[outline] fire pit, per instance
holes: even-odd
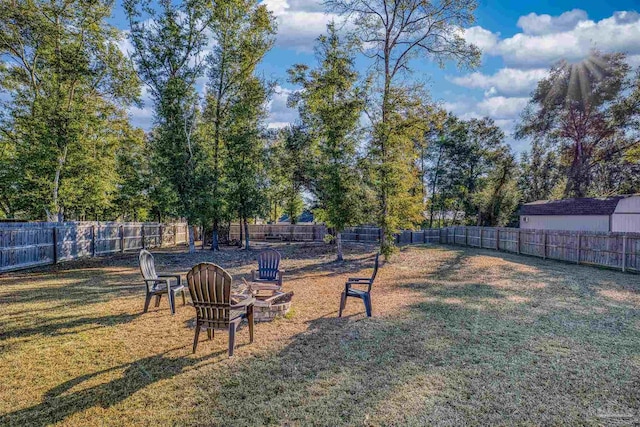
[[[258,322],[271,321],[279,317],[283,317],[290,311],[293,292],[277,292],[270,296],[261,296],[259,295],[255,296],[256,301],[254,305],[254,321]]]
[[[237,289],[231,300],[237,302],[253,296],[256,300],[254,304],[254,321],[258,322],[271,321],[279,317],[284,317],[290,311],[293,292],[282,292],[278,291],[274,292],[270,295],[262,295],[258,292],[251,290],[250,285],[243,289]]]

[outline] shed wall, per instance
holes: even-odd
[[[520,228],[525,229],[557,230],[580,231],[609,232],[609,215],[598,216],[576,215],[522,215],[520,218]],[[526,222],[525,218],[529,219]]]

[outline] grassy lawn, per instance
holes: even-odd
[[[8,274],[0,278],[0,425],[40,426],[55,423],[70,425],[406,425],[548,424],[629,425],[640,420],[640,276],[483,250],[449,247],[415,247],[403,249],[381,268],[373,293],[374,318],[366,319],[361,301],[348,300],[345,319],[336,319],[340,293],[346,276],[369,275],[375,247],[347,246],[345,263],[334,263],[330,247],[293,245],[280,247],[284,260],[286,290],[294,290],[294,311],[289,318],[257,325],[255,344],[249,345],[246,325],[238,334],[234,359],[226,358],[227,333],[221,332],[210,342],[203,333],[196,355],[191,354],[194,309],[178,304],[176,317],[171,316],[166,302],[142,315],[144,292],[135,254]],[[226,248],[220,254],[202,250],[193,255],[168,251],[155,255],[159,270],[184,273],[197,262],[210,261],[222,265],[239,281],[253,267],[255,254]]]

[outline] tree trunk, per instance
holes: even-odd
[[[337,261],[343,261],[343,248],[342,241],[341,232],[337,232],[336,235],[337,255]]]
[[[218,251],[221,249],[218,245],[218,221],[213,221],[213,235],[211,238],[211,250],[214,251]]]
[[[192,226],[187,225],[189,238],[189,253],[194,253],[195,251],[195,246],[194,231]]]
[[[250,239],[248,226],[248,222],[246,218],[244,219],[244,223],[245,243],[245,248],[246,250],[250,250]]]
[[[213,251],[219,250],[218,235],[218,222],[217,220],[213,222],[213,231],[211,249]]]
[[[63,213],[62,209],[59,204],[59,194],[60,180],[62,169],[65,163],[68,150],[68,146],[65,145],[63,151],[58,159],[58,164],[56,168],[54,180],[53,184],[52,205],[53,203],[54,212],[47,212],[48,221],[53,222],[63,222]]]

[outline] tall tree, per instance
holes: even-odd
[[[223,159],[225,139],[235,126],[232,111],[239,112],[239,104],[247,100],[246,88],[254,83],[256,67],[273,45],[276,26],[274,18],[264,5],[258,5],[257,0],[223,0],[216,3],[209,28],[215,42],[212,52],[206,59],[209,67],[206,104],[204,118],[207,131],[207,152],[211,165],[211,200],[213,204],[211,210],[213,230],[212,250],[218,250],[218,233],[220,224],[225,216],[228,208],[225,201],[225,183]]]
[[[231,203],[231,207],[238,215],[241,224],[244,228],[245,249],[250,250],[250,237],[248,227],[248,219],[255,216],[262,215],[267,209],[267,198],[265,192],[266,175],[264,170],[265,140],[262,130],[262,123],[267,114],[266,109],[266,101],[269,96],[269,86],[256,77],[244,83],[242,90],[229,113],[232,125],[226,130],[227,170],[229,186],[228,192]]]
[[[524,203],[540,200],[548,199],[551,195],[553,190],[559,182],[560,177],[559,170],[558,157],[556,151],[543,141],[534,140],[529,151],[522,154],[520,165],[519,188]]]
[[[546,141],[558,148],[566,184],[563,197],[583,197],[589,195],[593,185],[596,171],[606,163],[638,146],[640,141],[636,124],[640,111],[638,101],[633,99],[638,80],[633,80],[624,54],[603,54],[595,52],[580,64],[572,64],[562,61],[552,67],[549,76],[539,82],[517,128],[516,137],[522,138],[529,137]]]
[[[516,167],[513,155],[504,141],[504,134],[490,118],[463,121],[450,114],[442,126],[432,138],[427,160],[428,184],[430,190],[429,207],[430,217],[434,222],[436,212],[440,213],[440,225],[460,223],[488,225],[504,224],[509,218],[519,198],[516,182]]]
[[[200,54],[207,41],[206,35],[211,7],[209,0],[187,0],[177,4],[169,0],[162,0],[156,5],[147,0],[125,0],[123,4],[129,20],[131,30],[130,37],[135,50],[135,59],[139,75],[149,88],[154,102],[154,118],[156,127],[152,135],[153,152],[154,156],[153,163],[156,172],[163,176],[165,182],[169,183],[175,195],[177,213],[192,223],[200,219],[196,201],[198,194],[196,167],[200,153],[196,129],[198,114],[198,97],[195,86],[196,80],[203,72],[203,63],[200,59]],[[189,251],[195,250],[193,231],[189,227]]]
[[[304,202],[302,194],[303,190],[310,187],[311,178],[313,174],[315,154],[307,128],[299,125],[290,125],[280,130],[278,137],[271,148],[271,156],[274,161],[269,164],[271,175],[275,177],[271,180],[279,182],[282,188],[282,203],[283,213],[287,215],[291,224],[295,224],[298,217],[304,210]]]
[[[406,123],[393,123],[401,118],[396,111],[402,111],[407,93],[400,86],[400,79],[409,72],[411,60],[420,57],[434,60],[442,67],[447,60],[455,60],[461,66],[474,66],[479,62],[480,52],[476,47],[465,42],[459,29],[473,23],[473,12],[476,6],[475,0],[443,0],[434,2],[419,0],[328,0],[327,3],[331,10],[346,16],[354,25],[354,33],[362,44],[365,55],[374,60],[377,87],[370,98],[378,106],[368,114],[372,118],[373,128],[371,148],[374,159],[375,182],[379,195],[379,224],[382,230],[381,251],[387,256],[392,252],[394,243],[392,234],[406,218],[408,203],[405,192],[413,188],[414,170],[406,162],[413,162],[415,156],[408,151],[414,149],[413,144],[406,144],[406,136],[397,134],[407,129]]]
[[[119,50],[117,44],[121,36],[120,32],[106,21],[111,15],[112,2],[99,0],[90,3],[78,1],[15,0],[0,9],[0,86],[9,96],[3,100],[2,143],[8,148],[3,160],[12,162],[2,166],[1,180],[6,180],[0,188],[0,197],[4,211],[12,215],[21,210],[32,219],[46,216],[49,220],[62,221],[65,214],[81,216],[92,210],[108,209],[118,180],[113,170],[116,152],[121,141],[117,127],[129,125],[123,121],[125,107],[139,96],[139,87],[132,65]]]
[[[319,64],[316,69],[311,70],[305,65],[295,65],[289,72],[291,82],[302,86],[302,90],[293,95],[289,102],[297,105],[304,125],[309,129],[313,142],[317,147],[318,154],[315,171],[313,190],[318,201],[319,208],[317,212],[336,231],[337,259],[343,260],[341,233],[346,226],[360,223],[362,216],[362,183],[357,168],[357,151],[359,121],[364,107],[364,94],[356,85],[359,76],[354,67],[355,56],[352,47],[340,39],[334,23],[327,26],[328,34],[319,38],[316,50]]]
[[[502,150],[498,150],[492,154],[492,159],[493,166],[483,181],[481,186],[472,196],[474,204],[477,206],[477,226],[505,226],[511,219],[511,217],[517,206],[520,199],[520,193],[518,192],[516,175],[517,173],[517,168],[513,154],[505,146]]]

